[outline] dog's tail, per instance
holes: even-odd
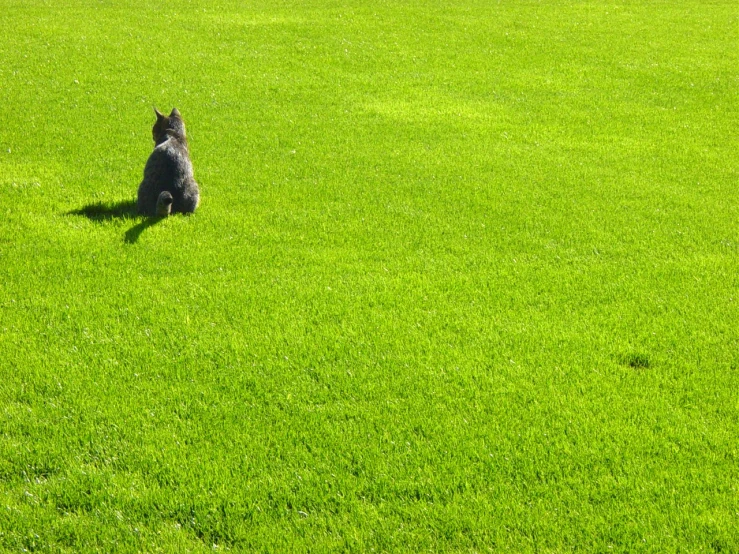
[[[173,197],[171,193],[167,191],[162,191],[157,199],[156,210],[158,216],[166,216],[170,215],[172,207],[173,201]]]

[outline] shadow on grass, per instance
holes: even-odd
[[[166,218],[163,217],[148,217],[133,227],[128,230],[125,234],[125,242],[130,243],[136,243],[139,237],[144,230],[156,224]]]
[[[132,200],[128,201],[122,201],[114,203],[106,203],[100,202],[87,205],[79,209],[68,212],[67,215],[79,215],[84,216],[93,221],[107,221],[115,219],[134,218],[138,216],[136,202]]]
[[[86,217],[92,221],[99,222],[110,221],[116,219],[138,219],[143,216],[138,215],[136,201],[122,201],[114,203],[106,203],[100,202],[87,205],[79,209],[68,212],[67,215],[78,215]],[[160,217],[146,217],[127,231],[124,236],[125,243],[136,243],[144,230],[160,222],[164,218]]]

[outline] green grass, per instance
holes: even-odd
[[[739,11],[734,1],[620,2],[391,2],[81,1],[0,1],[0,550],[58,552],[306,551],[739,552],[739,140]],[[130,206],[150,152],[153,106],[180,109],[186,122],[202,203],[195,215],[150,222],[132,215]]]

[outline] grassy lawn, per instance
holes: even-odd
[[[180,2],[0,0],[0,550],[55,552],[351,551],[356,552],[739,552],[739,8],[734,1],[598,2],[513,0],[441,2],[184,0]],[[196,214],[157,221],[134,216],[130,208],[152,145],[153,106],[183,112],[202,201]]]

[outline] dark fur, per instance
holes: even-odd
[[[168,117],[156,111],[157,120],[152,130],[155,147],[146,164],[144,171],[144,177],[138,189],[137,211],[146,216],[167,215],[174,213],[192,213],[199,204],[199,188],[193,177],[193,170],[188,148],[184,123],[178,110],[174,108]]]

